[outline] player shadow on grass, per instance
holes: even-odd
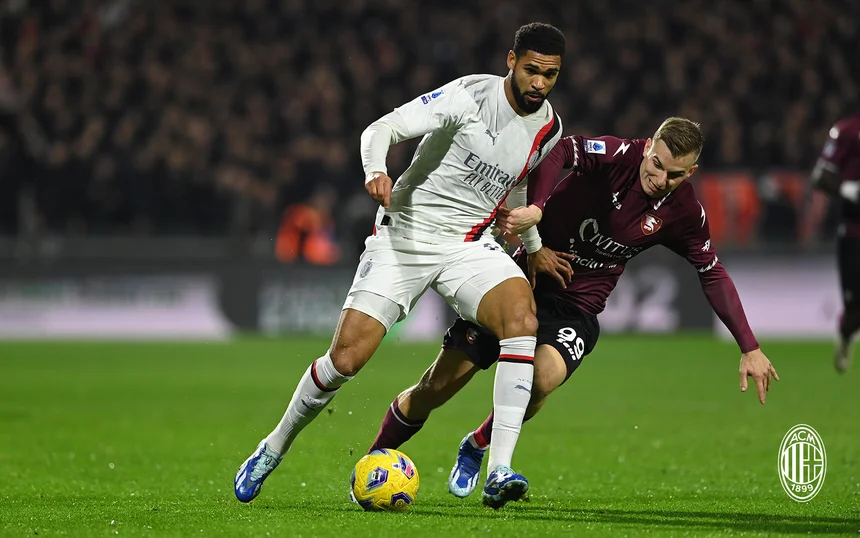
[[[630,525],[642,525],[681,529],[728,529],[751,532],[768,532],[790,534],[857,534],[860,530],[860,519],[852,518],[796,516],[787,516],[759,513],[733,513],[671,510],[661,511],[602,509],[567,509],[532,506],[527,503],[517,503],[497,512],[487,509],[479,512],[459,513],[441,510],[415,510],[415,516],[439,515],[447,517],[482,518],[490,519],[507,516],[517,519],[590,523],[608,523]],[[451,506],[439,504],[439,508]]]

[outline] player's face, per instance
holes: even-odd
[[[695,162],[696,156],[691,154],[675,158],[671,153],[663,140],[653,141],[649,138],[646,142],[643,155],[644,159],[640,166],[640,179],[643,190],[649,197],[661,198],[675,189],[695,172],[698,166]]]
[[[532,114],[539,109],[556,83],[561,65],[561,57],[545,55],[528,50],[518,58],[513,51],[509,51],[507,65],[511,70],[510,85],[517,111],[522,114]]]

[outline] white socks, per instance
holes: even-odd
[[[317,417],[322,410],[336,394],[341,385],[353,378],[341,374],[336,370],[327,351],[324,356],[313,362],[308,368],[301,379],[279,424],[265,439],[266,443],[270,449],[282,455],[286,453],[299,432]]]
[[[494,414],[493,427],[489,453],[488,472],[491,473],[497,466],[502,465],[510,467],[513,454],[527,406],[530,400],[534,369],[534,356],[536,344],[536,336],[524,336],[500,340],[500,356],[496,369],[494,385]]]

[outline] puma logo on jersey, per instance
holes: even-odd
[[[660,218],[650,214],[645,214],[642,218],[640,225],[642,232],[646,235],[650,235],[658,231],[661,227],[663,222]]]
[[[491,138],[493,145],[495,145],[496,139],[498,135],[492,135],[494,134],[488,129],[484,132]]]
[[[618,198],[620,193],[618,192],[614,192],[612,196],[612,203],[617,210],[620,210],[622,207],[622,205]]]

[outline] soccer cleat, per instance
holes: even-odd
[[[834,355],[834,366],[839,373],[844,373],[848,371],[852,362],[852,348],[850,340],[839,338]]]
[[[488,506],[494,509],[498,509],[504,506],[508,502],[520,500],[528,490],[529,486],[527,479],[523,476],[515,473],[510,467],[500,465],[493,470],[489,475],[485,484],[482,497],[483,506]]]
[[[237,473],[234,484],[234,491],[238,500],[247,503],[254,499],[259,493],[263,482],[282,460],[282,456],[270,450],[263,439],[252,455],[241,465]]]
[[[448,482],[449,490],[452,494],[460,498],[465,498],[473,492],[479,480],[482,462],[486,449],[475,448],[469,440],[472,435],[470,432],[461,442],[455,464],[449,476]]]

